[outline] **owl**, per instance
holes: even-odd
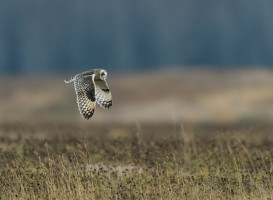
[[[76,75],[64,81],[65,83],[69,83],[74,82],[74,86],[76,94],[77,102],[79,110],[81,114],[85,119],[90,119],[93,115],[95,110],[96,104],[97,103],[103,108],[108,108],[113,105],[112,104],[112,96],[110,90],[106,81],[107,75],[107,74],[106,70],[100,69],[92,69],[94,70],[87,71]]]

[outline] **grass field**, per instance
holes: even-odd
[[[0,154],[1,158],[0,167],[0,199],[7,199],[184,199],[273,199],[273,152],[272,125],[259,125],[209,126],[205,125],[193,128],[176,125],[159,125],[155,126],[138,124],[129,126],[117,125],[86,127],[63,125],[56,127],[52,127],[48,124],[35,125],[11,124],[1,124],[1,132],[9,133],[0,136]]]
[[[139,74],[129,78],[114,78],[109,80],[114,96],[114,104],[112,109],[108,110],[97,109],[93,118],[85,122],[80,116],[76,107],[73,86],[64,85],[61,77],[53,77],[51,83],[45,78],[36,79],[24,78],[5,78],[1,80],[0,101],[0,199],[268,199],[273,199],[273,76],[272,72],[255,71],[248,73],[247,77],[241,78],[244,71],[232,74],[213,72],[190,72],[179,75],[175,73],[164,76],[158,76],[167,73],[157,73],[151,76],[151,71],[145,75]],[[164,86],[158,87],[164,81]]]

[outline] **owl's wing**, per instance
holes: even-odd
[[[81,114],[84,118],[88,119],[93,116],[95,109],[95,104],[96,100],[95,95],[95,89],[94,78],[95,74],[88,76],[77,76],[74,82],[75,92],[76,90],[77,101],[78,107]]]
[[[106,108],[110,108],[108,107],[112,106],[112,96],[109,88],[106,81],[104,80],[95,80],[96,89],[95,90],[96,101],[101,107]]]

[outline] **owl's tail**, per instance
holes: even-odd
[[[72,77],[69,79],[65,79],[64,82],[66,83],[70,83],[74,81],[75,81],[75,77],[76,76]]]

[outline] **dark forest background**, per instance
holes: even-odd
[[[140,0],[136,1],[114,0],[102,0],[98,1],[88,0],[58,0],[54,1],[20,0],[12,0],[8,1],[0,1],[0,73],[5,74],[11,73],[24,74],[33,73],[78,71],[92,67],[102,67],[115,71],[127,71],[145,68],[199,66],[227,67],[248,66],[258,66],[269,67],[273,66],[273,1],[243,0],[214,1],[194,0]]]

